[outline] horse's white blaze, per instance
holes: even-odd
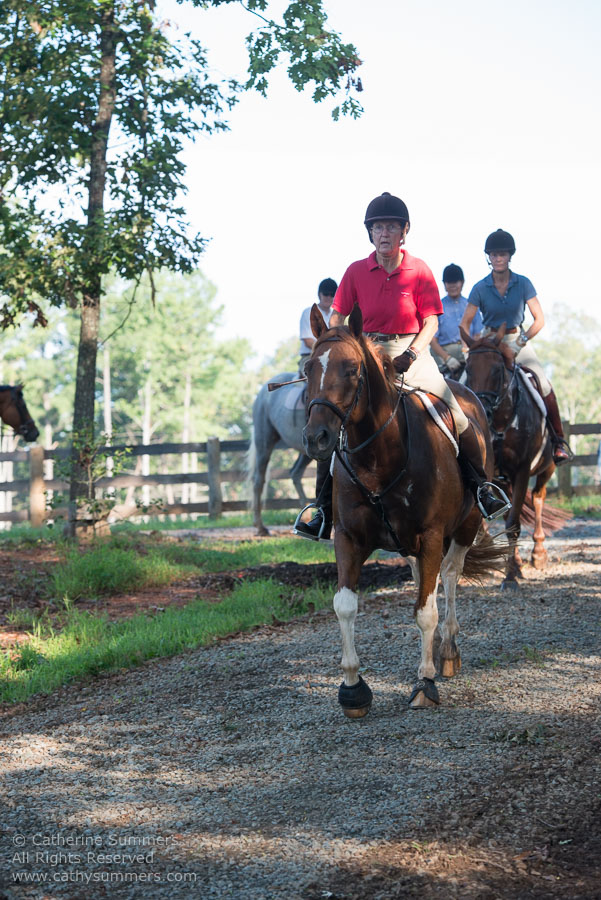
[[[321,364],[323,369],[320,384],[320,390],[323,390],[324,384],[329,358],[330,353],[332,348],[322,353],[318,358]]]
[[[437,576],[435,588],[428,596],[425,605],[417,611],[416,620],[421,633],[421,651],[422,649],[421,662],[418,671],[418,678],[427,678],[434,679],[436,672],[433,659],[433,639],[438,623],[437,593],[438,583],[438,578]]]
[[[459,628],[457,620],[455,603],[457,582],[463,570],[464,562],[468,547],[462,546],[452,540],[448,551],[443,560],[441,572],[446,604],[443,632],[443,642],[449,640],[458,634]]]
[[[343,651],[341,663],[344,674],[344,680],[347,686],[352,686],[358,682],[359,659],[355,649],[354,638],[354,624],[358,606],[358,595],[348,588],[343,587],[334,596],[333,605],[340,624]]]

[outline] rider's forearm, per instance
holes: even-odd
[[[329,327],[331,328],[343,325],[345,317],[340,313],[334,310],[331,314],[330,318]]]
[[[427,316],[424,320],[422,328],[411,343],[410,348],[419,354],[429,346],[438,329],[438,315]]]

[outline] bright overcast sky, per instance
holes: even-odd
[[[318,281],[329,276],[339,281],[350,262],[372,251],[362,221],[368,201],[385,190],[399,196],[408,204],[412,225],[406,248],[426,261],[440,281],[443,266],[454,261],[465,269],[466,289],[489,272],[482,248],[487,234],[500,226],[513,234],[518,248],[511,267],[532,279],[547,316],[557,301],[600,315],[599,228],[601,201],[599,108],[601,93],[600,63],[601,5],[597,0],[507,0],[501,5],[469,0],[325,0],[331,26],[356,45],[364,63],[359,72],[364,86],[362,119],[332,122],[331,102],[313,105],[308,92],[299,95],[278,72],[267,100],[247,93],[230,116],[231,132],[200,139],[186,155],[189,215],[193,226],[212,240],[200,267],[218,288],[218,301],[226,307],[223,335],[248,337],[259,357],[270,355],[280,341],[297,333],[301,310],[315,300]],[[215,73],[244,78],[244,36],[253,28],[254,18],[235,4],[215,10],[192,12],[186,7],[164,7],[206,45]]]

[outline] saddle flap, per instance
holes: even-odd
[[[292,410],[305,410],[307,385],[304,383],[288,385],[285,396],[285,408]]]
[[[450,441],[453,446],[456,455],[458,455],[458,435],[454,419],[447,403],[437,396],[431,393],[419,390],[412,391],[418,396],[424,407],[435,423]]]

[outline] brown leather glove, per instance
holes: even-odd
[[[393,359],[393,364],[397,373],[401,374],[406,372],[410,367],[417,357],[417,355],[414,351],[407,349],[400,355]]]

